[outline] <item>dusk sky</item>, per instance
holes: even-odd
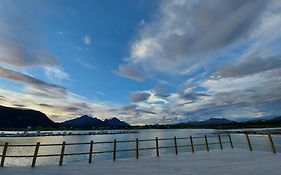
[[[116,117],[132,124],[166,124],[208,119],[212,117],[223,117],[235,120],[248,118],[281,116],[281,0],[159,0],[20,0],[0,0],[0,105],[39,110],[45,113],[53,120],[58,122],[88,114],[102,119]]]

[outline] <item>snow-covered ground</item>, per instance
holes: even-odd
[[[163,155],[159,157],[153,157],[141,158],[137,160],[133,159],[129,159],[117,160],[116,162],[110,161],[97,161],[90,164],[85,163],[77,164],[68,164],[61,166],[39,166],[34,168],[26,167],[8,167],[0,168],[0,174],[11,175],[90,175],[102,175],[106,174],[123,175],[143,175],[147,174],[176,175],[233,175],[263,175],[267,174],[274,175],[280,175],[281,169],[281,153],[275,154],[268,152],[252,152],[245,150],[236,149],[232,150],[214,150],[207,152],[186,153],[178,155]]]

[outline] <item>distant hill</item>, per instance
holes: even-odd
[[[104,120],[104,124],[109,127],[129,127],[131,126],[127,123],[123,121],[121,121],[117,118],[115,117],[111,119],[106,119]]]
[[[97,118],[86,115],[60,123],[55,123],[50,119],[43,113],[39,111],[28,109],[21,109],[2,106],[0,104],[0,128],[6,128],[21,129],[30,127],[35,128],[41,127],[44,128],[58,128],[62,127],[67,128],[79,128],[83,129],[100,128],[108,128],[112,129],[125,128],[135,128],[134,126],[132,127],[126,122],[122,121],[115,117],[110,119],[106,119],[103,121]],[[183,123],[163,125],[158,124],[154,125],[147,125],[146,128],[223,128],[239,128],[262,127],[281,127],[281,116],[278,117],[263,117],[242,122],[237,122],[223,118],[211,118],[207,120],[201,121],[194,121]],[[140,128],[145,128],[144,126]]]
[[[213,125],[211,126],[216,125],[223,125],[232,124],[236,124],[237,122],[223,118],[210,118],[210,119],[202,121],[193,121],[185,123],[180,123],[175,125],[184,125],[199,126],[205,126],[209,125],[207,126]]]
[[[123,121],[121,121],[117,118],[115,117],[111,119],[106,119],[103,121],[95,117],[96,118],[86,115],[70,120],[66,121],[62,123],[62,126],[67,127],[85,128],[97,128],[102,127],[113,128],[117,127],[118,128],[130,127],[131,126],[127,123]]]
[[[126,128],[130,127],[130,125],[124,121],[120,121],[119,119],[115,117],[111,119],[106,119],[103,121],[95,117],[93,117],[86,115],[60,123],[56,123],[54,122],[50,119],[43,113],[39,111],[28,109],[21,109],[9,107],[1,106],[0,104],[0,128],[7,128],[24,129],[29,127],[36,128],[40,127],[45,128],[71,127],[76,128],[99,128],[103,127],[108,128]]]
[[[243,123],[252,124],[258,123],[261,124],[281,124],[281,116],[278,117],[274,117],[268,118],[269,117],[263,118],[259,118],[250,120],[246,122]]]
[[[63,126],[68,127],[74,127],[89,128],[96,127],[96,128],[100,127],[104,127],[105,126],[104,122],[97,118],[96,117],[94,118],[87,115],[84,115],[80,117],[74,119],[68,120],[62,123]]]
[[[211,118],[208,120],[206,120],[198,123],[201,125],[220,125],[233,124],[237,123],[237,122],[230,120],[229,120],[225,118]]]
[[[33,127],[31,128],[44,127],[46,128],[51,127],[55,127],[55,123],[44,114],[44,113],[37,111],[29,109],[20,109],[2,106],[0,106],[0,128],[22,128]]]
[[[276,117],[269,120],[270,121],[276,121],[281,122],[281,116],[277,117]]]

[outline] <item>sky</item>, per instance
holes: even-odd
[[[222,117],[238,121],[263,117],[281,116],[281,4],[279,0],[214,0],[210,1],[200,0],[104,0],[38,0],[0,0],[0,104],[6,106],[38,110],[43,112],[54,121],[60,122],[86,114],[102,119],[116,117],[131,124],[166,124],[208,119],[212,117]]]

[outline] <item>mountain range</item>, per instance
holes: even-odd
[[[43,113],[39,111],[28,109],[20,109],[2,106],[0,104],[0,128],[14,128],[16,129],[21,128],[26,128],[30,127],[35,128],[41,127],[42,128],[85,128],[89,129],[94,128],[127,128],[131,127],[127,122],[121,121],[115,117],[110,119],[106,119],[103,121],[97,118],[86,115],[73,119],[65,121],[61,123],[55,123],[50,119]],[[211,118],[207,120],[201,121],[193,121],[184,123],[180,123],[167,125],[160,125],[162,126],[166,126],[178,128],[179,127],[191,127],[203,128],[207,126],[211,128],[214,127],[224,126],[239,127],[253,127],[257,126],[260,127],[277,126],[281,126],[281,115],[280,117],[270,118],[258,118],[243,122],[238,122],[234,121],[224,118]],[[159,125],[149,125],[153,127],[159,128]]]
[[[98,128],[102,127],[113,128],[126,128],[131,126],[127,123],[123,121],[121,121],[117,118],[115,117],[111,119],[106,119],[103,121],[95,117],[91,117],[87,115],[83,115],[83,116],[73,119],[65,121],[66,122],[60,123],[63,125],[61,126],[68,127],[85,128]]]
[[[221,125],[232,124],[236,124],[237,122],[224,118],[210,118],[210,119],[202,121],[192,121],[184,123],[179,123],[175,125],[192,125],[196,126],[211,125]]]
[[[2,106],[0,104],[0,128],[29,128],[27,127],[36,128],[40,128],[38,127],[45,128],[102,128],[126,128],[130,127],[130,125],[124,121],[120,121],[119,119],[115,117],[111,119],[106,119],[103,121],[95,117],[91,117],[87,115],[82,116],[77,118],[65,121],[61,123],[56,123],[54,122],[50,119],[43,113],[39,111],[28,109],[21,109]]]

